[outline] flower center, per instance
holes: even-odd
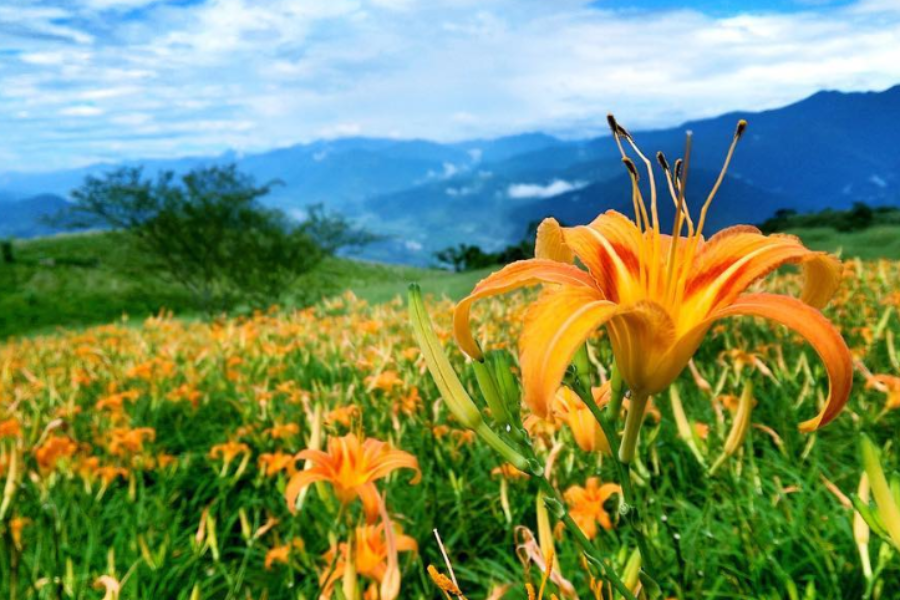
[[[642,153],[629,132],[616,121],[612,114],[607,116],[609,124],[632,183],[632,197],[635,214],[635,222],[640,234],[638,243],[640,272],[640,283],[646,298],[659,304],[668,312],[677,325],[681,316],[685,288],[698,252],[709,208],[723,181],[738,142],[746,129],[747,122],[742,119],[738,123],[722,167],[717,178],[700,211],[698,223],[695,227],[686,202],[686,185],[692,145],[692,131],[687,132],[683,159],[678,159],[673,170],[662,152],[657,153],[656,158],[665,175],[668,191],[676,208],[671,237],[660,233],[656,183],[652,162]],[[650,204],[649,213],[639,184],[640,174],[634,162],[628,155],[621,140],[626,141],[645,166],[649,182]]]

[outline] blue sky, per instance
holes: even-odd
[[[52,169],[126,159],[220,153],[228,149],[251,152],[321,138],[355,135],[409,137],[453,140],[539,130],[574,138],[602,132],[606,112],[614,110],[635,129],[664,126],[736,109],[762,109],[787,104],[821,89],[860,90],[883,89],[900,82],[900,3],[895,0],[707,0],[691,3],[669,0],[226,0],[3,0],[0,17],[0,171]]]

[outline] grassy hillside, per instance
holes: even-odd
[[[839,232],[830,228],[817,228],[793,229],[788,232],[800,237],[809,247],[818,250],[834,252],[840,251],[842,257],[857,257],[867,260],[882,258],[895,259],[900,259],[900,226],[892,225],[884,225],[853,232]]]
[[[137,320],[166,309],[189,316],[194,310],[189,297],[179,286],[148,274],[145,258],[128,248],[120,234],[108,232],[58,236],[15,242],[15,265],[0,264],[0,339],[10,336],[45,331],[61,326],[82,326],[119,320],[124,314]],[[443,271],[330,258],[299,281],[286,300],[287,304],[296,305],[315,297],[336,294],[348,289],[371,303],[385,302],[402,293],[410,281],[418,281],[427,293],[458,299],[491,269],[457,274]],[[842,233],[826,228],[791,230],[815,250],[841,251],[844,257],[900,259],[900,226],[879,226],[858,232]]]
[[[189,297],[179,286],[148,274],[145,258],[130,249],[118,233],[92,233],[58,236],[14,242],[15,264],[0,264],[0,339],[13,335],[45,331],[60,326],[82,326],[113,321],[127,315],[135,319],[142,319],[161,310],[171,310],[179,314],[190,315],[194,310]],[[298,304],[300,299],[338,293],[348,288],[372,303],[385,301],[402,292],[410,281],[419,281],[427,292],[458,297],[479,278],[478,274],[454,274],[443,271],[360,262],[343,259],[328,259],[314,272],[302,278],[288,296],[287,303]]]

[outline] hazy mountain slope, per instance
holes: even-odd
[[[7,202],[0,205],[0,238],[15,237],[32,237],[52,234],[59,231],[59,227],[49,224],[44,220],[48,217],[56,215],[66,208],[68,204],[64,198],[51,194],[43,194],[36,196]]]
[[[494,248],[516,241],[530,220],[557,213],[569,222],[587,221],[607,208],[630,208],[629,188],[616,146],[609,136],[567,142],[539,132],[488,140],[482,139],[447,144],[421,140],[401,140],[357,137],[301,144],[260,153],[143,161],[148,174],[166,168],[180,173],[202,164],[234,162],[260,181],[281,180],[267,201],[300,217],[304,207],[317,202],[352,216],[375,231],[391,236],[390,240],[368,250],[366,256],[400,262],[427,263],[435,250],[464,241]],[[695,138],[688,198],[693,207],[700,204],[720,167],[737,120],[746,117],[750,124],[710,218],[711,229],[737,222],[761,222],[779,208],[818,210],[825,207],[844,208],[857,201],[900,204],[900,90],[900,86],[882,92],[860,93],[821,92],[790,106],[756,113],[738,112],[662,130],[633,133],[648,157],[662,149],[672,163],[683,151],[685,130],[692,130]],[[25,211],[7,209],[9,202],[48,193],[64,197],[88,175],[113,169],[113,165],[96,165],[86,168],[46,173],[0,173],[0,224],[17,235],[38,235]],[[627,127],[628,114],[619,117]]]

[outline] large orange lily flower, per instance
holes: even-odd
[[[562,227],[553,219],[546,219],[538,228],[535,259],[514,262],[478,283],[470,295],[457,304],[454,313],[454,334],[463,352],[479,361],[483,355],[470,330],[470,309],[474,301],[534,284],[550,284],[527,312],[519,348],[525,403],[539,416],[546,417],[551,411],[552,401],[575,352],[598,327],[606,326],[617,366],[633,397],[642,405],[648,396],[665,390],[683,370],[715,320],[740,315],[763,317],[790,327],[809,341],[824,361],[830,380],[830,395],[818,415],[800,425],[803,431],[813,430],[835,418],[848,399],[852,381],[851,354],[839,333],[819,311],[832,297],[841,279],[841,262],[826,253],[810,251],[793,235],[765,235],[752,226],[730,227],[705,240],[702,233],[706,215],[746,123],[740,121],[721,172],[694,225],[684,200],[685,177],[676,165],[674,176],[662,154],[658,154],[677,211],[672,236],[660,233],[654,177],[651,165],[625,130],[610,117],[610,123],[632,180],[635,221],[610,210],[586,226]],[[805,285],[800,299],[764,293],[744,293],[753,284],[783,264],[800,264],[805,272]],[[642,197],[636,165],[625,155],[623,140],[631,145],[649,171],[651,202],[649,213]],[[573,265],[576,257],[586,270]]]
[[[379,510],[379,495],[374,482],[385,477],[396,469],[411,468],[416,472],[410,483],[416,484],[422,478],[416,457],[406,452],[392,448],[388,443],[371,438],[361,441],[354,433],[345,436],[329,439],[327,452],[308,448],[296,454],[296,458],[311,461],[312,467],[298,472],[292,476],[286,488],[285,495],[290,510],[294,512],[297,497],[306,486],[318,481],[330,482],[341,502],[348,503],[358,496],[362,501],[367,518],[372,522],[377,518]]]

